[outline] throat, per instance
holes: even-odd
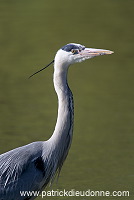
[[[71,143],[73,131],[73,127],[74,111],[73,100],[73,96],[71,91],[68,85],[67,80],[67,72],[66,70],[66,74],[64,70],[64,73],[54,73],[54,84],[55,90],[57,94],[58,98],[58,115],[56,124],[54,132],[51,138],[53,145],[62,151],[64,151],[64,149],[65,147],[68,152]]]

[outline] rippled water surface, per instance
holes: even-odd
[[[108,49],[113,50],[115,53],[109,56],[103,56],[92,59],[82,63],[76,64],[70,68],[68,80],[74,95],[75,105],[75,121],[73,142],[67,159],[62,170],[58,183],[54,182],[50,189],[69,190],[73,189],[81,191],[84,190],[124,191],[129,191],[131,197],[91,197],[91,199],[98,200],[118,199],[120,200],[133,199],[134,193],[134,89],[134,64],[133,47],[134,39],[133,34],[134,28],[134,1],[130,0],[125,1],[103,0],[63,1],[59,0],[55,1],[51,0],[47,1],[42,0],[38,1],[33,0],[25,1],[5,0],[7,1],[0,1],[0,152],[2,153],[14,148],[34,141],[43,140],[47,140],[51,135],[54,129],[57,115],[57,98],[53,88],[52,79],[53,67],[50,67],[40,74],[29,80],[28,76],[50,62],[59,48],[67,43],[72,42],[80,43],[90,47]],[[90,197],[55,197],[55,199],[77,199],[86,200]],[[54,199],[51,197],[47,197],[43,199]]]

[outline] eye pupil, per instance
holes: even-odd
[[[78,52],[76,49],[72,49],[71,52],[74,54]]]

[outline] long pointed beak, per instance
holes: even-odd
[[[85,48],[85,49],[78,53],[82,56],[85,57],[89,57],[89,58],[97,56],[110,54],[115,53],[113,51],[102,49],[87,48]]]

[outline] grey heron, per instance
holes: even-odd
[[[53,77],[54,87],[58,97],[58,113],[57,120],[54,131],[52,135],[49,140],[45,141],[39,141],[28,144],[24,146],[19,147],[7,152],[0,155],[0,200],[23,200],[34,199],[37,197],[33,195],[29,196],[21,196],[20,191],[42,191],[43,187],[44,189],[48,183],[52,181],[56,173],[60,171],[64,162],[66,158],[71,144],[73,131],[74,108],[73,101],[73,96],[71,91],[68,85],[67,78],[67,74],[69,66],[74,63],[81,62],[87,59],[97,56],[108,54],[112,54],[113,52],[109,50],[100,49],[88,48],[82,45],[73,43],[69,43],[58,50],[55,57],[53,61],[45,67],[33,74],[32,76],[41,71],[47,67],[54,62],[54,73]]]

